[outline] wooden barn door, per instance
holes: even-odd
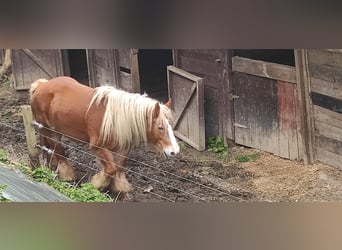
[[[87,60],[89,79],[89,86],[94,87],[105,85],[119,87],[120,71],[119,64],[118,51],[111,49],[87,49]]]
[[[294,67],[239,57],[233,57],[232,68],[232,73],[234,94],[231,96],[234,100],[234,117],[235,139],[236,143],[270,152],[282,157],[290,159],[300,159],[300,151],[298,133],[299,124],[298,115],[298,105],[296,79],[296,73]]]
[[[229,50],[219,49],[173,49],[174,59],[174,66],[200,77],[203,78],[204,92],[205,126],[205,136],[207,140],[210,137],[219,135],[226,140],[227,139],[233,139],[232,114],[232,102],[229,97],[231,89],[231,84],[229,76],[230,72],[231,56]]]
[[[140,92],[139,75],[137,55],[137,50],[131,49],[87,49],[87,58],[89,78],[90,86],[94,87],[102,85],[108,85],[117,87],[125,90],[129,92]]]
[[[204,107],[204,90],[203,79],[173,66],[168,66],[167,68],[169,91],[169,96],[171,99],[172,110],[175,112],[174,131],[176,136],[196,149],[200,151],[205,150],[205,130]]]
[[[29,89],[30,84],[40,78],[44,78],[49,79],[59,76],[63,75],[62,55],[61,50],[57,49],[12,49],[12,64],[14,80],[15,88],[18,90],[25,90]]]

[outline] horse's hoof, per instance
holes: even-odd
[[[56,170],[56,172],[58,175],[59,180],[66,181],[73,181],[77,178],[76,177],[74,170],[67,162],[61,161],[61,163],[60,161]]]
[[[97,189],[101,191],[103,191],[108,188],[109,184],[110,186],[110,181],[111,181],[109,176],[105,174],[103,170],[92,176],[90,183]]]

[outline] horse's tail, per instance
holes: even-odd
[[[30,97],[32,97],[33,94],[37,88],[40,84],[41,83],[47,82],[49,80],[43,79],[39,79],[37,80],[31,84],[29,92],[30,93]]]

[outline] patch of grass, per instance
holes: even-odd
[[[57,174],[52,171],[48,168],[44,167],[40,167],[33,170],[31,174],[34,180],[41,182],[47,183],[47,184],[63,194],[69,197],[73,200],[79,202],[112,202],[113,200],[109,195],[102,193],[98,190],[90,183],[84,183],[77,187],[70,184],[66,182],[58,181],[57,178]]]
[[[82,184],[78,187],[70,184],[68,182],[64,182],[57,180],[57,174],[48,168],[44,167],[40,167],[33,170],[21,162],[14,164],[21,172],[27,175],[32,177],[35,181],[47,183],[47,184],[63,194],[67,196],[73,200],[79,202],[113,202],[113,199],[107,194],[102,193],[92,185],[90,183],[86,183]],[[0,148],[0,163],[11,164],[11,161],[8,159],[6,151]],[[0,201],[10,201],[2,196],[2,191],[8,186],[4,185],[0,185]]]
[[[224,143],[224,141],[222,137],[218,135],[219,136],[209,137],[208,142],[207,149],[210,153],[211,152],[217,153],[219,158],[222,159],[227,159],[229,156],[228,146]]]
[[[10,163],[9,162],[9,158],[8,160],[7,153],[2,149],[0,149],[0,162],[6,164]]]
[[[259,153],[254,153],[252,154],[248,154],[250,155],[244,154],[240,154],[236,156],[236,161],[240,163],[249,162],[254,161],[258,159],[260,155]]]
[[[7,185],[0,185],[0,202],[8,202],[12,201],[8,199],[3,196],[3,192],[7,187]]]

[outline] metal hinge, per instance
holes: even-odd
[[[235,127],[247,129],[247,126],[240,124],[236,122],[233,123],[233,124]]]
[[[230,94],[229,96],[230,100],[236,99],[240,97],[241,96]]]

